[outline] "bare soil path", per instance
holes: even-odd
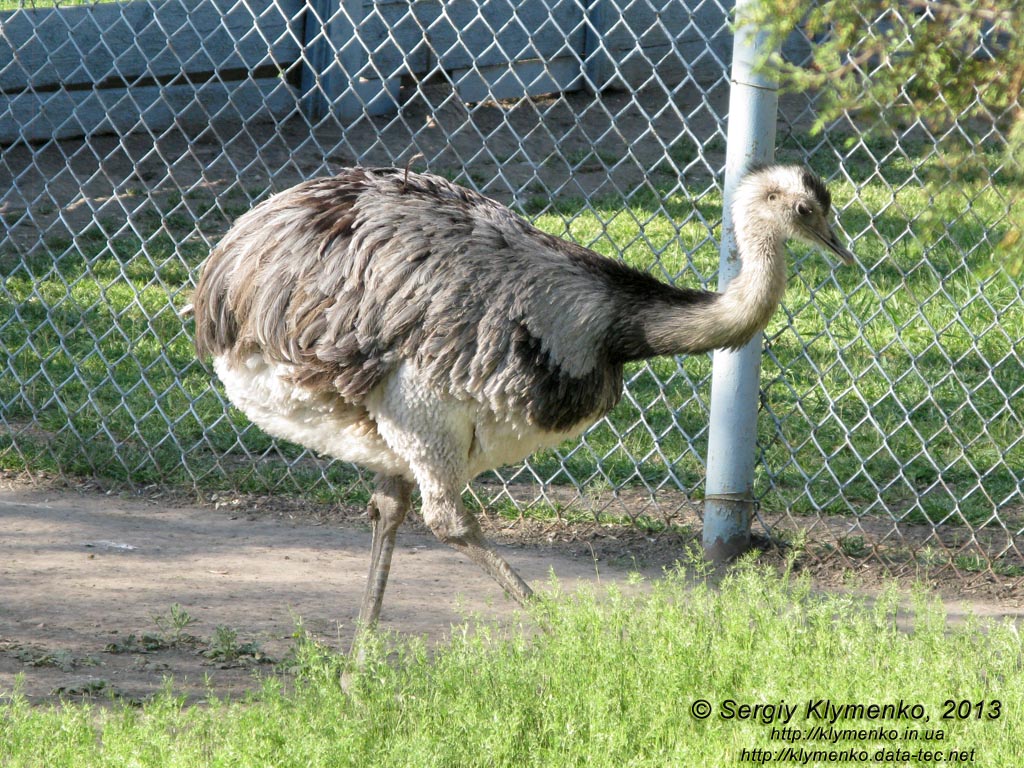
[[[0,696],[12,692],[17,674],[23,676],[22,692],[34,701],[92,691],[141,700],[159,690],[165,677],[173,676],[175,690],[193,699],[205,696],[208,686],[221,695],[237,694],[254,686],[253,671],[270,669],[248,655],[228,664],[206,657],[218,626],[235,631],[239,647],[255,641],[264,655],[279,661],[294,645],[292,637],[298,621],[317,638],[340,649],[348,649],[365,581],[370,538],[366,524],[278,514],[257,515],[242,511],[101,494],[26,487],[0,490]],[[480,569],[424,532],[414,529],[400,532],[381,621],[382,627],[437,641],[465,617],[513,618],[517,608]],[[528,582],[542,587],[553,572],[566,590],[583,582],[625,580],[632,569],[620,564],[599,563],[578,548],[534,546],[502,549]],[[196,621],[183,631],[203,641],[147,650],[167,629],[171,606],[178,603]],[[661,569],[649,566],[646,575],[655,576]],[[164,619],[164,632],[153,619]]]

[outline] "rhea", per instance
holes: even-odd
[[[749,172],[734,193],[733,222],[743,268],[722,292],[673,287],[620,262],[538,230],[503,205],[437,176],[387,168],[349,168],[332,177],[309,180],[270,198],[240,217],[208,257],[194,295],[196,351],[210,358],[231,402],[267,433],[374,471],[375,485],[368,507],[372,536],[369,576],[359,615],[360,627],[374,626],[379,617],[397,532],[410,507],[414,487],[420,491],[423,520],[438,539],[474,560],[516,600],[526,603],[532,589],[487,541],[460,497],[467,483],[483,471],[519,461],[535,451],[575,437],[615,406],[622,392],[624,363],[648,358],[740,347],[766,326],[786,287],[785,242],[792,237],[819,246],[848,264],[854,260],[830,226],[831,196],[821,179],[804,167],[775,165]]]

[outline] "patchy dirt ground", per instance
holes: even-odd
[[[93,694],[140,701],[160,690],[166,677],[173,677],[175,690],[196,701],[209,694],[236,695],[256,685],[254,675],[287,657],[298,621],[318,639],[344,651],[349,645],[365,579],[370,535],[353,510],[331,511],[294,502],[219,506],[8,482],[0,491],[0,697],[11,692],[20,676],[22,692],[35,702]],[[413,521],[400,535],[382,617],[383,628],[439,642],[468,615],[512,623],[520,616],[515,605],[474,564],[438,543]],[[506,524],[489,520],[490,533],[527,580],[542,588],[553,572],[565,590],[592,583],[626,583],[633,572],[654,579],[680,555],[686,539],[676,535],[650,536],[633,529],[584,525],[575,532],[529,523]],[[949,596],[948,608],[954,620],[967,612],[987,617],[1024,617],[1024,608],[1017,596],[966,599]],[[818,562],[816,575],[822,583],[838,583],[846,567],[836,558],[830,571]],[[195,622],[175,628],[171,607],[180,606]]]
[[[165,676],[173,676],[175,689],[195,700],[211,689],[224,696],[253,686],[253,672],[265,668],[260,659],[280,661],[291,650],[297,622],[319,639],[342,650],[348,648],[365,581],[370,538],[368,526],[355,521],[273,511],[263,514],[139,498],[17,485],[0,491],[0,695],[11,692],[17,675],[23,675],[22,691],[33,700],[93,692],[140,700],[159,690]],[[476,566],[414,526],[400,534],[382,615],[383,628],[437,640],[468,615],[513,620],[517,608]],[[592,558],[589,546],[503,546],[505,553],[530,583],[543,586],[553,572],[568,590],[583,582],[623,581],[632,568]],[[174,644],[171,608],[179,604],[196,622],[180,629],[184,639]],[[238,659],[210,658],[231,647],[244,653]],[[213,642],[220,626],[235,632],[233,644],[221,629],[221,643]],[[652,577],[660,571],[655,563],[640,570]]]

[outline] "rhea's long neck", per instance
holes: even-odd
[[[621,327],[630,329],[620,338],[618,355],[622,360],[639,359],[662,355],[698,353],[720,348],[739,348],[764,328],[781,301],[785,290],[786,268],[783,247],[784,238],[772,227],[748,221],[746,226],[737,226],[737,241],[740,245],[741,270],[720,293],[684,290],[667,292],[645,303],[636,302],[629,310],[631,315]]]

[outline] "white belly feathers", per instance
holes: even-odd
[[[464,448],[443,463],[465,483],[486,469],[519,462],[540,448],[552,447],[581,433],[587,422],[565,432],[545,431],[518,419],[500,420],[487,408],[474,400],[460,401],[424,391],[422,378],[410,363],[404,363],[360,404],[348,403],[332,392],[316,391],[293,384],[294,365],[270,361],[258,351],[237,364],[226,355],[216,356],[212,363],[230,399],[250,420],[270,435],[296,443],[333,458],[354,462],[374,471],[420,481],[418,467],[432,442],[446,443],[450,452],[451,440],[433,440],[428,431],[443,423],[445,431],[462,433],[467,439],[455,441]],[[419,450],[409,450],[414,441]]]

